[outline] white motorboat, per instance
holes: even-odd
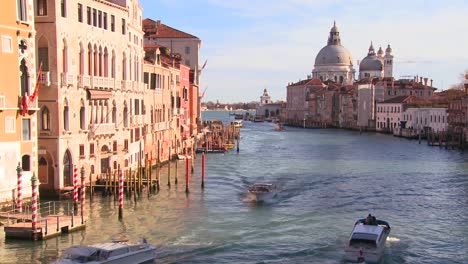
[[[100,264],[119,264],[134,263],[136,264],[141,263],[154,262],[156,255],[156,248],[144,240],[142,243],[132,244],[125,242],[110,242],[91,245],[82,245],[74,246],[65,250],[64,257],[53,263],[57,264],[72,264],[77,263]]]
[[[365,221],[368,219],[361,219],[356,222],[348,243],[345,248],[345,259],[349,261],[373,263],[378,263],[381,259],[383,255],[386,241],[391,229],[388,222],[374,219],[371,221]]]
[[[256,183],[249,188],[249,195],[251,196],[253,200],[261,202],[266,202],[270,201],[277,195],[278,191],[278,189],[276,185],[268,183]]]

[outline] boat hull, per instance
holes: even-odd
[[[259,202],[268,202],[273,200],[277,194],[276,192],[259,193],[257,192],[249,192],[250,196],[251,196],[252,200]]]
[[[345,261],[359,262],[374,263],[379,263],[383,257],[385,245],[388,234],[383,238],[382,237],[382,242],[375,248],[370,248],[363,245],[347,246],[345,249]]]

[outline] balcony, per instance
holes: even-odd
[[[50,72],[41,72],[39,78],[39,83],[44,85],[46,86],[50,86],[51,84],[50,76]]]
[[[113,123],[103,123],[99,124],[90,124],[89,127],[89,133],[91,137],[106,135],[111,135],[115,134],[115,124]]]
[[[79,87],[84,88],[91,88],[91,77],[86,75],[79,75],[78,78],[78,83]]]
[[[61,73],[61,85],[64,86],[73,86],[74,84],[74,75],[72,74],[65,73]]]
[[[19,109],[23,116],[27,113],[32,114],[31,111],[35,112],[38,111],[39,111],[38,104],[38,99],[37,95],[34,99],[35,100],[31,100],[31,97],[27,95],[23,96],[19,96],[19,105],[18,109]],[[5,109],[7,108],[2,108]]]
[[[134,88],[132,86],[132,81],[122,80],[121,83],[121,87],[123,91],[128,91]]]

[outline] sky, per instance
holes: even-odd
[[[196,36],[202,40],[200,52],[200,67],[207,59],[207,64],[201,75],[200,91],[207,89],[203,101],[216,101],[228,103],[259,101],[264,89],[267,89],[273,101],[286,100],[286,86],[290,83],[306,79],[313,69],[316,55],[327,43],[329,32],[335,20],[339,28],[342,44],[352,54],[354,66],[358,77],[357,61],[363,59],[367,54],[371,41],[376,49],[381,45],[384,50],[389,43],[393,49],[394,61],[394,77],[398,79],[416,75],[433,79],[434,86],[443,91],[454,84],[461,82],[460,76],[468,67],[468,3],[464,0],[393,0],[389,1],[347,0],[168,0],[140,0],[144,16]]]

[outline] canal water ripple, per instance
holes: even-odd
[[[392,227],[382,263],[468,263],[468,155],[460,151],[445,149],[387,135],[330,129],[316,130],[287,127],[283,132],[274,131],[272,123],[253,123],[246,121],[241,133],[240,152],[232,150],[227,154],[207,154],[205,190],[200,189],[201,159],[198,155],[190,182],[190,194],[185,194],[184,161],[178,163],[178,186],[174,184],[175,163],[172,164],[171,187],[167,186],[167,166],[161,169],[161,191],[148,196],[146,192],[137,200],[125,200],[124,221],[118,221],[118,205],[112,197],[93,196],[93,201],[87,201],[87,210],[90,214],[86,230],[41,242],[9,241],[0,236],[0,263],[49,263],[62,254],[64,249],[77,244],[90,244],[121,238],[137,241],[143,237],[158,247],[158,263],[343,263],[344,248],[355,220],[371,213],[389,222]],[[273,202],[266,204],[256,204],[250,201],[246,192],[249,185],[255,182],[273,182],[282,190]],[[204,112],[204,118],[230,120],[229,112]]]

